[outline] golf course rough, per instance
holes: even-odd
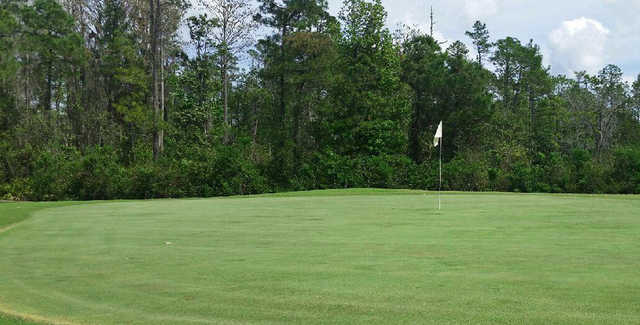
[[[437,211],[437,194],[402,190],[337,190],[232,198],[74,203],[53,203],[33,209],[33,203],[0,203],[0,224],[21,207],[32,211],[12,228],[0,233],[0,307],[0,323],[10,314],[37,321],[65,324],[269,324],[281,323],[454,324],[640,324],[640,196],[554,195],[482,193],[447,193],[442,196],[443,209]]]

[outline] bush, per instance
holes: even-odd
[[[444,188],[450,190],[475,191],[484,191],[489,189],[489,169],[487,163],[479,157],[474,159],[469,155],[462,155],[443,165],[443,178]]]
[[[324,152],[316,154],[314,158],[317,173],[316,184],[318,184],[320,188],[343,188],[363,186],[364,178],[360,171],[357,159],[349,159],[348,157],[337,154],[330,150],[323,151]]]
[[[411,178],[413,170],[412,162],[406,156],[398,155],[381,154],[372,156],[362,155],[350,157],[337,154],[329,150],[314,156],[313,167],[313,172],[305,171],[305,175],[312,175],[316,179],[313,183],[315,188],[339,188],[370,187],[387,188],[404,187]]]
[[[533,190],[540,192],[549,192],[558,193],[565,192],[569,182],[569,171],[567,167],[567,163],[562,154],[558,152],[553,152],[548,155],[539,154],[541,163],[540,167],[536,169],[536,188]]]
[[[567,191],[577,193],[615,193],[614,186],[610,181],[608,176],[610,167],[607,161],[602,160],[597,162],[593,160],[590,153],[581,149],[572,150],[569,160],[570,179]]]
[[[363,177],[364,182],[363,187],[371,187],[382,188],[393,187],[394,181],[394,170],[391,163],[392,156],[382,155],[378,155],[376,156],[364,156],[357,160],[357,165]]]
[[[125,169],[119,164],[117,152],[109,147],[95,147],[88,151],[86,154],[76,161],[71,174],[71,178],[69,186],[69,193],[71,197],[82,200],[102,200],[118,198],[122,198],[126,192],[125,173]]]
[[[128,182],[126,188],[126,197],[133,199],[148,199],[161,196],[161,194],[157,192],[158,188],[157,184],[161,174],[164,169],[163,168],[159,168],[151,164],[141,164],[131,167],[127,170]]]
[[[45,151],[27,147],[12,151],[0,145],[0,153],[6,154],[4,163],[12,166],[1,173],[0,199],[54,200],[69,199],[92,200],[126,198],[142,199],[157,198],[204,197],[262,193],[278,190],[306,190],[324,188],[368,187],[391,188],[438,189],[438,159],[416,164],[404,155],[381,154],[348,156],[325,150],[294,163],[291,155],[275,161],[269,151],[256,149],[253,144],[240,141],[232,145],[208,145],[198,144],[170,146],[160,160],[153,161],[148,146],[136,148],[134,156],[139,157],[129,166],[125,166],[120,152],[110,147],[95,147],[84,153],[62,147],[53,146]],[[590,152],[578,149],[565,156],[559,152],[530,154],[522,147],[510,147],[506,145],[491,151],[463,151],[443,164],[443,190],[479,191],[492,190],[532,192],[640,193],[640,147],[617,148],[608,160],[595,160]],[[288,161],[278,170],[278,161]]]
[[[30,199],[43,201],[56,200],[61,200],[69,198],[69,190],[71,181],[70,176],[73,172],[74,167],[73,162],[79,158],[78,152],[72,151],[66,153],[60,152],[49,152],[45,151],[40,153],[33,165],[33,171],[30,180],[31,195]]]
[[[26,178],[14,178],[11,183],[2,184],[0,187],[0,199],[5,200],[26,200],[34,198],[32,190],[30,186],[30,180]]]
[[[619,193],[632,194],[640,194],[640,148],[619,148],[614,153],[614,161],[611,176],[613,184],[617,184],[615,190]]]
[[[426,161],[421,164],[417,164],[413,163],[409,166],[408,174],[407,187],[414,189],[438,189],[438,181],[439,174],[437,162],[430,161]]]

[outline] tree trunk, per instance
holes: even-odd
[[[227,58],[225,53],[225,57],[223,58],[222,71],[222,81],[224,116],[224,137],[223,141],[225,145],[229,143],[229,124],[228,101],[228,83]]]
[[[43,106],[44,114],[48,114],[45,112],[47,112],[51,109],[52,93],[52,64],[49,62],[47,66],[47,77],[46,75],[47,82],[47,87],[44,100]]]
[[[160,27],[159,29],[161,11],[160,6],[160,0],[149,0],[150,8],[150,25],[151,47],[152,88],[152,107],[154,115],[153,120],[153,156],[154,160],[158,160],[163,150],[163,132],[161,124],[163,117],[160,92],[160,78],[159,74],[161,74],[159,61],[161,63],[160,52]]]
[[[280,69],[281,69],[279,78],[280,94],[280,116],[282,129],[284,132],[286,125],[286,115],[285,92],[285,72],[283,63],[285,59],[285,40],[287,36],[287,30],[286,26],[282,26],[282,35],[280,51],[281,61],[281,65]]]
[[[255,146],[257,143],[257,136],[259,123],[259,119],[256,118],[254,122],[254,124],[252,134],[252,142]]]
[[[159,75],[160,83],[159,93],[160,101],[160,113],[159,111],[161,121],[166,123],[167,119],[165,104],[165,93],[164,70],[164,65],[165,61],[164,52],[164,36],[161,32],[160,39],[160,46],[159,50],[160,56],[159,60],[160,76]],[[164,151],[164,130],[162,127],[159,129],[160,145],[161,149],[160,152]]]
[[[225,6],[222,23],[222,30],[224,51],[222,61],[222,86],[223,96],[224,118],[224,136],[223,141],[226,145],[229,141],[229,123],[228,100],[228,69],[230,50],[227,43],[228,33],[228,17],[229,13]]]
[[[529,121],[529,133],[530,149],[531,153],[535,152],[535,143],[534,139],[535,133],[535,102],[534,93],[530,85],[528,85],[529,105],[529,114],[530,112]]]
[[[257,106],[255,102],[254,101],[253,108],[253,114],[254,112],[255,119],[252,132],[252,157],[255,161],[256,160],[256,156],[257,136],[259,124],[259,121],[257,113]]]

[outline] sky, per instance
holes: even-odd
[[[464,35],[465,30],[470,30],[475,21],[479,20],[487,25],[492,41],[509,36],[518,38],[522,43],[526,43],[531,39],[540,47],[544,57],[544,64],[551,67],[552,73],[573,76],[574,72],[584,70],[591,74],[595,74],[607,64],[615,64],[622,68],[627,81],[635,80],[640,72],[640,4],[640,0],[381,0],[388,13],[387,24],[391,30],[401,24],[416,26],[424,31],[428,31],[428,14],[429,6],[433,6],[435,24],[434,35],[437,39],[450,42],[461,40],[471,48],[469,38]],[[342,0],[329,0],[330,12],[336,16],[342,5]]]

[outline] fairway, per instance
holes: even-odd
[[[402,190],[334,190],[259,196],[206,199],[98,202],[60,206],[52,205],[36,211],[29,218],[0,233],[0,312],[63,324],[271,324],[275,323],[458,324],[640,324],[640,197],[572,195],[452,193],[442,196],[443,210],[437,211],[437,194]],[[0,220],[24,203],[0,203]]]

